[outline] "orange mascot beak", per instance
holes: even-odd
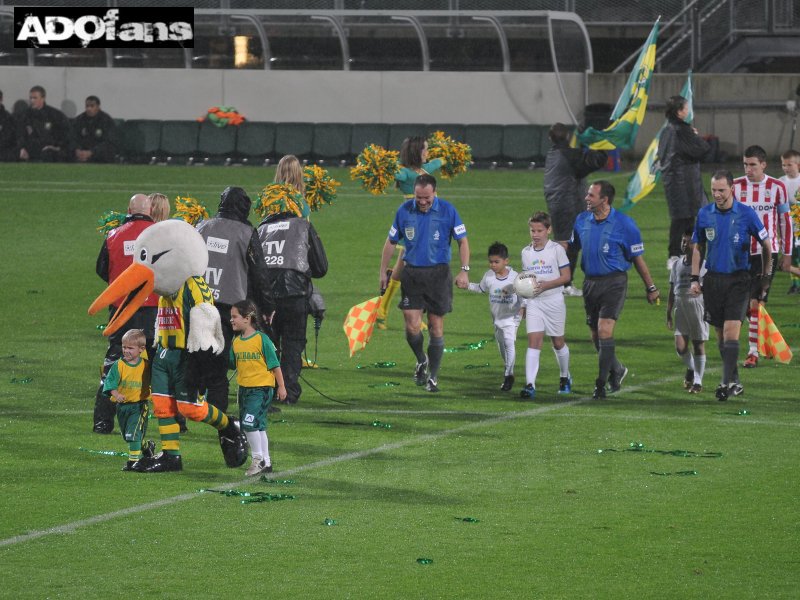
[[[93,315],[104,308],[123,298],[115,313],[104,330],[103,335],[107,337],[119,330],[142,305],[154,289],[154,272],[149,268],[139,263],[134,262],[97,297],[88,310],[89,315]]]

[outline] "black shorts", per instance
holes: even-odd
[[[761,300],[766,303],[769,293],[769,288],[763,297],[761,297],[761,276],[763,272],[763,259],[761,254],[750,256],[750,267],[749,272],[751,279],[749,293],[749,299]],[[775,273],[779,256],[776,254],[772,254],[772,268],[769,275],[770,287]]]
[[[746,316],[749,303],[750,275],[748,271],[737,271],[730,274],[723,274],[711,272],[707,272],[703,281],[703,296],[705,309],[704,320],[714,327],[722,328],[725,321],[743,321]]]
[[[587,324],[592,330],[597,330],[599,318],[618,320],[624,306],[627,292],[627,273],[621,272],[601,277],[586,277],[583,284],[583,297]]]
[[[401,299],[398,307],[404,310],[426,310],[430,314],[442,316],[452,311],[452,293],[453,282],[449,267],[446,263],[429,267],[416,267],[406,264],[400,276],[401,288]]]
[[[577,202],[572,205],[560,202],[557,204],[548,205],[548,209],[550,213],[552,232],[552,239],[556,241],[568,241],[571,237],[577,216],[586,209],[585,202]]]

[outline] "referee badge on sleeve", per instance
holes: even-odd
[[[710,227],[706,228],[705,229],[705,236],[706,238],[709,242],[714,240],[715,238],[715,229]]]

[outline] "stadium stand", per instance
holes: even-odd
[[[236,149],[238,127],[219,127],[207,120],[200,124],[197,149],[194,155],[196,161],[212,164],[222,162],[228,164],[233,160]]]
[[[295,155],[302,160],[310,159],[313,145],[314,127],[312,123],[291,122],[277,123],[275,133],[275,154],[277,159],[289,154]]]
[[[178,121],[169,120],[163,122],[161,129],[160,158],[170,164],[179,164],[187,162],[194,157],[198,150],[199,123],[195,121]]]
[[[275,158],[275,136],[276,124],[269,122],[258,122],[246,121],[238,127],[236,139],[236,156],[238,160],[246,164],[267,164]]]
[[[312,151],[314,160],[329,161],[333,160],[340,161],[346,161],[350,159],[351,155],[351,139],[353,128],[350,124],[344,123],[315,123],[314,127]]]

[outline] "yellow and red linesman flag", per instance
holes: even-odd
[[[793,355],[788,345],[785,341],[774,322],[763,305],[759,307],[758,328],[758,352],[763,356],[776,359],[779,363],[788,364],[791,360]]]
[[[374,297],[352,307],[348,313],[343,328],[348,340],[351,358],[358,351],[363,349],[369,341],[373,332],[375,322],[381,297]]]

